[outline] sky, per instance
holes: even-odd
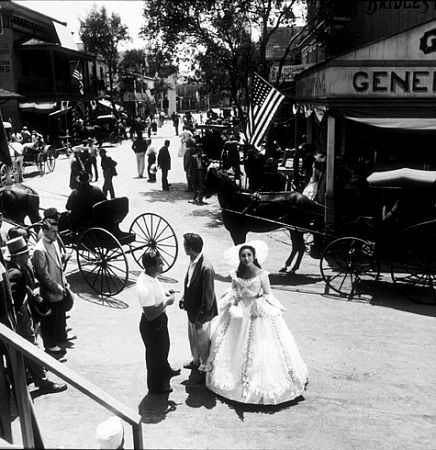
[[[146,42],[138,37],[138,33],[143,25],[144,21],[142,14],[143,4],[143,0],[96,0],[92,1],[86,0],[13,0],[18,3],[61,21],[66,22],[68,27],[74,33],[75,42],[79,42],[78,31],[80,26],[79,21],[79,17],[84,19],[88,13],[92,10],[95,4],[98,8],[104,5],[109,12],[115,12],[119,14],[123,24],[127,25],[132,41],[124,44],[120,44],[120,50],[135,48],[143,48]],[[297,15],[301,13],[298,8],[296,11]],[[301,25],[301,23],[296,24]]]
[[[108,12],[115,12],[120,15],[122,23],[127,25],[132,41],[123,46],[121,44],[119,49],[136,48],[141,48],[145,45],[145,41],[141,40],[138,36],[139,31],[143,24],[143,18],[142,14],[143,0],[97,0],[93,1],[83,0],[13,0],[18,3],[51,17],[67,23],[68,28],[73,32],[75,41],[79,43],[78,31],[80,26],[79,22],[79,18],[84,19],[88,13],[92,10],[95,4],[98,8],[105,6]]]

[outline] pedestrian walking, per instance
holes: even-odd
[[[189,143],[193,139],[193,135],[191,131],[186,127],[188,126],[184,126],[183,129],[182,133],[180,135],[180,146],[178,154],[178,156],[183,158],[188,147]]]
[[[153,144],[152,146],[152,141],[149,137],[146,141],[147,145],[147,149],[146,154],[147,158],[147,162],[148,182],[152,183],[156,182],[156,177],[157,167],[156,163],[157,157],[157,153],[156,149]]]
[[[42,228],[43,236],[34,247],[33,256],[33,263],[35,274],[40,286],[40,294],[44,300],[50,302],[52,313],[41,321],[41,335],[45,349],[49,352],[59,353],[67,342],[66,323],[66,317],[64,301],[68,284],[63,271],[63,264],[61,254],[58,243],[58,223],[52,219],[43,220]]]
[[[147,384],[150,393],[168,393],[172,391],[170,384],[170,379],[175,376],[181,373],[180,369],[176,370],[171,368],[168,362],[168,358],[170,346],[170,341],[167,324],[168,320],[166,313],[166,308],[174,303],[175,299],[173,289],[165,293],[157,276],[162,273],[163,265],[163,261],[159,252],[151,250],[144,253],[142,257],[142,264],[144,271],[138,278],[136,285],[137,296],[142,310],[140,325],[140,333],[146,350]]]
[[[211,321],[217,314],[217,306],[214,285],[214,270],[212,265],[203,254],[203,240],[198,234],[188,233],[183,235],[184,241],[184,248],[186,255],[190,257],[190,262],[184,283],[184,291],[183,296],[179,304],[180,308],[186,310],[188,317],[188,335],[191,349],[192,359],[189,363],[184,365],[185,368],[192,369],[196,369],[202,372],[201,380],[203,383],[205,377],[204,370],[209,355],[210,339],[210,329]]]
[[[194,195],[192,203],[199,205],[204,205],[203,199],[205,191],[205,183],[206,173],[207,167],[209,163],[207,157],[202,150],[201,145],[197,144],[196,146],[192,148],[193,154],[192,152],[190,170],[191,172],[190,177],[192,188],[194,192]]]
[[[158,166],[161,171],[162,181],[162,190],[166,191],[170,191],[170,185],[167,178],[168,176],[168,171],[171,170],[171,157],[169,151],[170,140],[165,140],[164,145],[159,151],[158,158]]]
[[[142,133],[139,133],[137,137],[132,144],[132,148],[135,154],[136,158],[137,166],[138,178],[143,178],[144,169],[145,163],[145,158],[147,147],[147,142],[143,138]]]
[[[175,131],[177,137],[179,133],[179,124],[180,120],[179,115],[175,112],[173,112],[171,117]]]
[[[94,140],[92,137],[88,137],[87,140],[87,146],[89,153],[89,158],[91,166],[94,170],[94,181],[97,182],[99,177],[98,170],[97,162],[98,152],[98,147],[95,145]],[[92,179],[92,169],[90,173],[91,175],[91,181]]]
[[[103,188],[102,186],[103,193],[106,198],[109,191],[111,199],[115,198],[115,194],[113,185],[112,181],[113,177],[118,175],[116,170],[117,162],[112,159],[111,157],[107,156],[107,153],[105,149],[100,149],[101,165],[103,173],[104,181]]]

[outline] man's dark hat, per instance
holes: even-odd
[[[44,211],[43,216],[44,219],[54,219],[58,222],[59,218],[60,215],[55,207],[51,207],[49,208],[48,208]]]
[[[88,172],[82,172],[84,171],[80,172],[78,176],[76,177],[76,181],[78,181],[80,183],[86,183],[90,181],[90,176]]]

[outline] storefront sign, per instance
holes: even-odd
[[[308,75],[297,81],[297,91],[302,98],[352,97],[361,96],[368,97],[396,97],[400,98],[411,97],[434,97],[436,92],[436,67],[329,67]]]
[[[282,68],[280,80],[283,82],[289,82],[294,80],[295,76],[302,72],[304,70],[311,66],[311,64],[301,64],[299,65],[286,65],[282,66]],[[269,75],[269,82],[273,83],[277,81],[279,66],[275,65],[271,67]]]
[[[383,70],[378,70],[371,69],[367,70],[355,72],[352,79],[352,86],[354,91],[358,93],[377,93],[406,94],[410,93],[421,94],[429,93],[432,94],[436,92],[436,70],[404,70],[399,69]]]
[[[413,10],[418,11],[424,14],[432,8],[434,10],[436,9],[436,5],[434,1],[426,0],[385,0],[387,1],[379,0],[368,0],[367,5],[366,14],[371,15],[379,11],[386,11]]]

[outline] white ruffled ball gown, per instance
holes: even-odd
[[[211,346],[209,358],[206,367],[206,385],[210,390],[223,397],[239,402],[250,404],[274,405],[290,401],[298,397],[304,392],[308,377],[307,368],[300,354],[294,338],[283,318],[281,313],[284,308],[272,293],[267,272],[261,269],[256,276],[250,279],[237,278],[236,271],[231,272],[232,286],[220,299],[220,313],[212,322]]]

